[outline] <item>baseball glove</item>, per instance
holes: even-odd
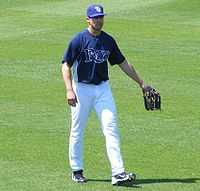
[[[150,110],[159,110],[157,109],[161,110],[161,97],[159,93],[160,92],[157,92],[154,88],[150,87],[147,88],[143,90],[144,103],[145,109],[149,111]]]

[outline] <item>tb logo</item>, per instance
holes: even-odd
[[[92,49],[86,49],[84,50],[85,56],[85,62],[89,62],[100,63],[107,61],[109,57],[110,52],[106,50],[97,50],[90,48]]]

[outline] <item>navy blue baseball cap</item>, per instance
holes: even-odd
[[[89,5],[87,9],[87,17],[92,18],[100,16],[105,16],[103,8],[101,5]]]

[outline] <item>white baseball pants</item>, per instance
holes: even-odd
[[[120,142],[117,124],[116,109],[114,101],[110,87],[108,81],[99,85],[95,85],[80,83],[73,83],[73,87],[77,97],[78,102],[76,107],[71,107],[71,115],[72,119],[71,124],[71,128],[69,144],[69,157],[70,165],[73,171],[77,171],[78,170],[83,169],[83,160],[82,156],[83,136],[84,129],[86,125],[89,114],[93,108],[96,112],[98,117],[101,123],[102,130],[106,140],[106,145],[107,153],[111,166],[112,172],[112,176],[125,171],[124,170],[123,161],[121,156],[120,149]]]

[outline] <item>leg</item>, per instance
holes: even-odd
[[[83,152],[83,137],[84,129],[86,125],[91,106],[91,102],[88,96],[87,95],[87,89],[82,89],[78,83],[76,86],[74,84],[74,88],[77,98],[78,102],[76,106],[77,107],[71,107],[71,129],[69,143],[69,158],[70,164],[72,171],[77,171],[83,169],[83,156],[82,158]]]
[[[95,103],[95,109],[99,119],[100,119],[102,125],[102,129],[106,140],[106,145],[107,153],[111,166],[112,170],[112,174],[113,176],[120,173],[124,172],[123,160],[122,159],[120,151],[120,141],[117,124],[116,114],[116,110],[115,105],[109,85],[110,84],[106,83],[102,85],[100,86],[102,86],[98,96]]]

